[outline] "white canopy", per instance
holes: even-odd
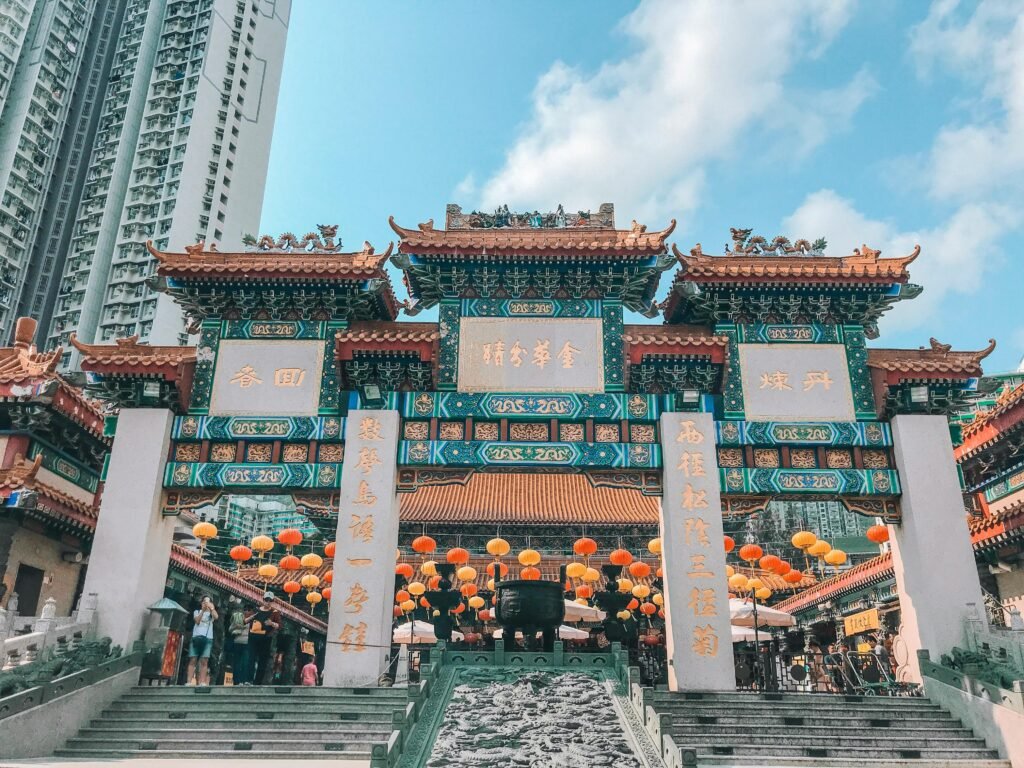
[[[393,642],[403,644],[434,644],[437,640],[433,624],[418,620],[413,622],[402,623],[393,630]],[[460,640],[464,638],[464,634],[453,630],[452,635],[452,640]]]
[[[565,600],[565,621],[569,622],[578,621],[588,621],[592,622],[603,621],[606,617],[606,613],[595,607],[582,605],[571,600]]]
[[[732,639],[732,643],[747,642],[755,642],[755,630],[751,627],[731,626]],[[767,633],[761,631],[759,636],[761,640],[769,640],[771,636]]]
[[[796,619],[791,614],[765,606],[757,605],[757,627],[788,627],[796,625]],[[731,624],[735,626],[748,627],[754,627],[754,607],[752,603],[740,598],[731,598],[730,603],[730,614]]]
[[[584,640],[589,638],[589,633],[588,631],[565,625],[561,625],[558,630],[558,635],[559,639]],[[504,631],[500,628],[494,631],[493,635],[495,639],[500,639]],[[516,635],[517,639],[522,639],[522,633],[517,631]]]

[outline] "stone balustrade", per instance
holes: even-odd
[[[91,633],[95,611],[95,597],[83,596],[79,609],[72,616],[56,617],[56,602],[52,597],[46,601],[39,617],[22,617],[10,614],[5,609],[0,609],[0,670],[8,670],[54,655],[61,655],[73,649]]]

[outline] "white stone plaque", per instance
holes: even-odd
[[[665,577],[666,640],[669,663],[668,677],[671,690],[733,690],[735,684],[719,478],[716,454],[714,421],[709,413],[663,413],[660,420],[664,466],[661,520],[662,553]]]
[[[852,421],[856,420],[845,347],[840,344],[739,344],[739,356],[746,419],[753,421]]]
[[[600,393],[604,391],[603,323],[600,318],[464,318],[460,321],[458,390],[465,392],[553,392]]]
[[[209,411],[210,415],[253,415],[314,416],[318,413],[325,344],[321,340],[276,341],[223,340],[219,346]]]

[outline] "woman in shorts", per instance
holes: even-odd
[[[201,607],[194,612],[194,625],[189,651],[189,660],[186,684],[193,685],[193,678],[196,673],[198,659],[198,675],[194,683],[203,686],[209,685],[209,675],[208,666],[213,643],[213,623],[219,618],[210,596],[206,595],[202,597]]]

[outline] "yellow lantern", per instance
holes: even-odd
[[[587,568],[581,578],[584,582],[595,582],[599,581],[601,577],[600,573],[597,569],[593,568]]]
[[[459,568],[456,575],[459,580],[467,582],[475,580],[477,577],[477,571],[473,568],[469,566],[464,566]]]
[[[495,538],[488,541],[486,545],[486,551],[494,557],[502,557],[508,554],[510,550],[510,546],[509,542],[501,538]]]
[[[420,596],[424,594],[426,590],[426,588],[424,584],[420,582],[412,582],[407,585],[406,589],[411,595],[416,596]]]
[[[633,596],[641,600],[647,597],[651,593],[651,589],[647,585],[641,584],[636,584],[631,591]]]
[[[845,563],[847,559],[847,555],[843,550],[837,549],[833,549],[826,554],[825,553],[824,559],[826,563],[837,568]]]
[[[495,589],[495,580],[492,578],[488,579],[488,580],[486,585],[488,590],[493,592]]]
[[[217,536],[218,531],[215,525],[209,522],[198,522],[193,527],[192,532],[195,537],[200,540],[200,555],[204,552],[207,541]]]
[[[250,548],[261,556],[272,549],[274,545],[273,539],[265,535],[258,535],[253,538],[250,543]]]
[[[585,573],[587,569],[584,564],[578,562],[574,562],[566,565],[566,575],[571,578],[581,578]]]
[[[817,538],[816,535],[808,531],[800,531],[793,535],[791,542],[795,548],[802,550],[806,550],[817,542]]]
[[[267,582],[276,577],[278,573],[278,569],[276,565],[267,562],[266,564],[260,565],[257,572],[260,578]]]
[[[434,617],[439,617],[440,615],[440,611],[435,609],[436,610],[433,610],[431,615]]]
[[[741,573],[737,573],[728,579],[728,582],[730,589],[736,592],[741,592],[746,590],[748,581],[747,577]]]
[[[765,587],[761,587],[754,592],[756,598],[762,600],[766,600],[772,596],[772,592],[769,588]]]
[[[617,613],[617,618],[623,621],[628,620],[631,616],[630,611],[626,610],[622,610]]]
[[[648,542],[648,549],[651,554],[658,555],[662,555],[662,542],[661,538],[654,538]]]
[[[431,577],[438,575],[436,562],[431,560],[423,562],[420,567],[420,571],[426,576]]]
[[[617,584],[618,586],[618,591],[624,593],[629,593],[633,589],[634,585],[632,581],[628,579],[623,578],[618,580]]]
[[[405,601],[400,604],[400,608],[406,613],[412,612],[416,606],[416,602],[410,599]]]
[[[532,549],[527,549],[519,552],[518,559],[520,564],[528,567],[535,566],[541,562],[541,557],[540,553]]]
[[[314,591],[307,592],[306,598],[307,602],[312,606],[319,604],[323,598],[322,594],[318,592]]]
[[[478,595],[472,597],[468,600],[468,604],[470,608],[478,610],[484,606],[485,602],[483,598]]]
[[[735,573],[735,569],[732,566],[728,565],[726,567],[726,574],[727,578],[731,578]]]
[[[301,557],[300,564],[302,568],[315,569],[321,567],[323,564],[323,558],[315,553],[309,553]]]
[[[308,590],[312,589],[318,586],[320,582],[320,578],[314,574],[306,574],[301,577],[300,582],[302,587]]]
[[[747,589],[751,591],[755,591],[764,587],[765,586],[762,581],[758,578],[750,578],[747,583]]]
[[[655,593],[651,599],[654,604],[660,607],[664,605],[664,598],[662,593]]]
[[[818,540],[807,549],[807,554],[820,558],[828,554],[832,548],[830,544],[823,540]]]

